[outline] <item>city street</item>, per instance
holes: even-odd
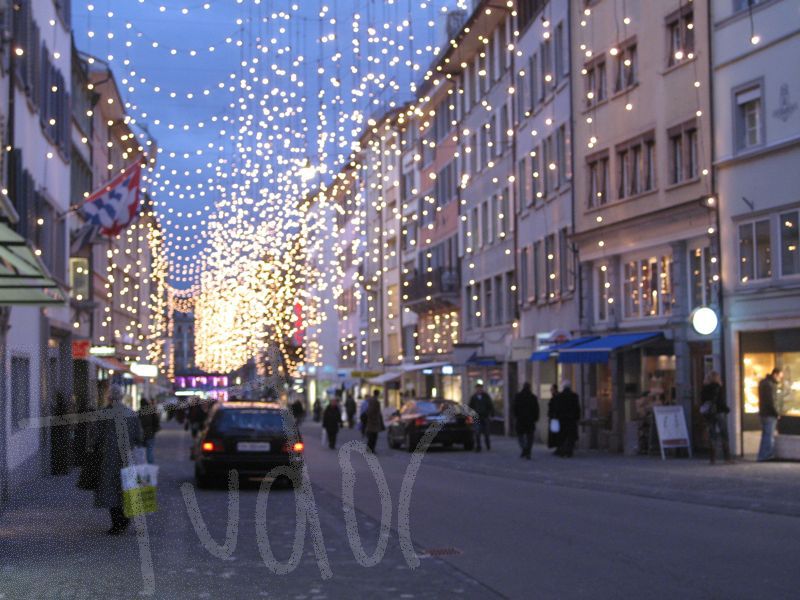
[[[228,557],[217,558],[207,551],[193,526],[179,487],[192,479],[189,435],[171,423],[158,435],[157,460],[160,465],[159,512],[148,517],[144,529],[131,528],[121,539],[106,536],[107,513],[92,508],[91,494],[74,488],[75,475],[44,480],[13,500],[0,519],[0,554],[3,558],[0,597],[8,599],[59,598],[131,598],[149,595],[156,598],[511,598],[648,597],[715,598],[794,598],[800,580],[791,551],[800,533],[800,499],[794,491],[800,483],[800,469],[793,463],[750,464],[710,467],[703,461],[627,458],[581,453],[571,461],[554,458],[537,446],[533,462],[521,461],[512,439],[496,439],[491,453],[433,450],[425,455],[411,494],[410,534],[420,559],[418,568],[409,568],[397,538],[399,493],[411,454],[388,450],[384,438],[379,441],[378,458],[392,497],[392,533],[384,556],[373,568],[359,565],[349,544],[342,500],[342,474],[336,453],[321,445],[319,426],[309,422],[303,427],[308,467],[324,543],[323,563],[316,558],[312,524],[307,530],[302,558],[298,567],[283,576],[268,569],[260,553],[256,522],[258,484],[245,486],[240,498],[237,544]],[[367,558],[374,552],[380,529],[381,501],[366,461],[354,452],[352,463],[356,473],[355,504],[358,528]],[[277,488],[267,502],[267,535],[277,560],[287,562],[291,553],[295,527],[295,493]],[[225,489],[197,491],[198,505],[214,541],[221,546],[226,536],[228,498]],[[339,445],[359,437],[355,431],[343,431]],[[326,560],[332,576],[324,578]]]

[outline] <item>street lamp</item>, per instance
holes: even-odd
[[[718,328],[719,320],[717,313],[712,309],[706,306],[695,309],[690,316],[690,322],[692,327],[696,333],[706,336],[711,334]]]

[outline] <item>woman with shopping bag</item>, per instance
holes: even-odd
[[[112,385],[108,390],[108,402],[106,407],[97,413],[97,437],[95,451],[99,457],[99,476],[95,493],[95,507],[108,509],[111,517],[112,525],[108,531],[109,535],[118,535],[124,532],[131,520],[124,515],[121,470],[128,465],[134,449],[143,445],[143,436],[139,416],[123,403],[124,392],[120,386]]]

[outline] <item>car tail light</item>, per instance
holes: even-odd
[[[201,448],[204,453],[209,453],[217,451],[222,448],[213,441],[205,441],[201,443]]]
[[[466,424],[471,425],[474,423],[473,417],[471,416],[467,416],[465,419]]]
[[[304,450],[304,443],[302,442],[298,442],[294,443],[292,448],[295,453],[302,453]]]
[[[427,425],[428,421],[426,417],[419,417],[415,419],[414,424],[419,427]]]

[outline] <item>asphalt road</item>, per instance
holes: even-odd
[[[288,489],[271,492],[265,505],[259,501],[258,482],[245,487],[239,495],[235,545],[222,548],[228,529],[229,496],[224,489],[196,491],[197,504],[205,525],[194,523],[180,486],[192,481],[188,434],[170,427],[158,435],[157,457],[162,469],[159,490],[160,510],[121,538],[106,537],[107,515],[92,508],[90,494],[74,489],[74,477],[45,480],[16,498],[0,519],[0,599],[67,598],[282,598],[305,599],[342,598],[795,598],[800,582],[795,556],[800,540],[800,520],[797,516],[719,507],[707,493],[702,501],[684,501],[680,489],[669,500],[610,490],[607,486],[559,484],[559,474],[592,463],[588,457],[563,463],[538,448],[531,463],[519,459],[512,443],[498,440],[492,452],[433,451],[426,455],[411,488],[409,527],[399,526],[401,489],[412,455],[388,449],[382,438],[377,456],[378,478],[385,477],[384,522],[391,525],[384,554],[375,551],[381,537],[381,495],[365,458],[348,445],[354,478],[353,506],[343,501],[341,454],[321,445],[317,426],[304,425],[313,507],[298,563],[287,567],[293,550],[298,495]],[[357,526],[361,548],[360,565],[352,548],[353,528]],[[256,514],[265,514],[265,534],[260,537]],[[359,438],[355,432],[345,431],[340,443]],[[402,547],[399,534],[408,534],[413,545]],[[661,463],[635,463],[649,472]],[[348,531],[347,513],[356,516]],[[289,573],[278,574],[280,560]],[[617,468],[632,471],[624,461]]]

